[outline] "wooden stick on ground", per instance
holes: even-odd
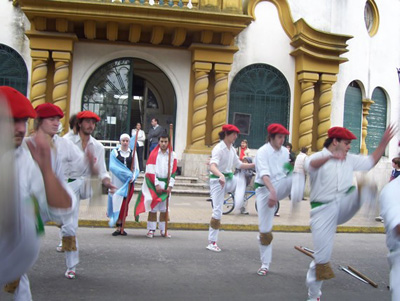
[[[371,285],[376,288],[378,287],[378,284],[360,272],[358,271],[354,268],[350,266],[348,266],[348,269],[358,276],[365,280],[366,281]]]
[[[294,246],[295,249],[310,257],[314,259],[314,255],[313,257],[312,253],[309,252],[298,246]]]

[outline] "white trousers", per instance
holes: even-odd
[[[336,232],[337,226],[346,222],[354,216],[361,206],[361,202],[359,198],[357,189],[347,195],[338,195],[335,200],[329,203],[322,205],[311,210],[311,219],[310,223],[314,247],[314,259],[310,264],[306,280],[306,284],[308,288],[308,294],[310,298],[318,298],[321,294],[321,289],[323,281],[316,281],[316,264],[322,264],[330,262],[331,258],[334,237]]]
[[[166,212],[166,200],[165,202],[161,202],[156,205],[150,212],[154,213],[161,212]],[[157,227],[157,222],[155,221],[147,221],[147,228],[148,232],[150,230],[155,231]],[[158,228],[159,226],[160,231],[165,231],[165,221],[163,222],[159,221],[158,224],[159,222]]]
[[[397,251],[392,252],[388,255],[388,259],[390,266],[391,270],[390,271],[390,288],[392,296],[392,301],[396,301],[400,300],[400,250],[395,250]]]
[[[234,212],[236,213],[240,213],[241,209],[243,206],[244,199],[246,188],[246,180],[244,172],[239,172],[233,176],[236,180],[236,187],[234,195],[235,197],[235,205]]]
[[[68,184],[69,186],[74,192],[76,196],[77,202],[76,206],[73,212],[69,217],[62,221],[62,225],[60,231],[60,236],[62,237],[75,236],[76,240],[76,245],[77,251],[65,251],[65,255],[66,265],[69,270],[74,269],[79,262],[79,252],[77,234],[78,225],[79,219],[80,197],[80,191],[83,184],[83,179],[78,179]]]
[[[219,179],[213,179],[215,178],[210,179],[210,193],[212,200],[213,207],[212,216],[214,219],[221,220],[223,207],[224,198],[226,193],[235,191],[236,185],[236,179],[234,176],[232,180],[226,180],[224,187],[221,187],[220,182],[219,184]],[[219,229],[213,229],[210,225],[209,229],[208,242],[217,242],[218,240]]]
[[[23,274],[20,279],[19,285],[14,293],[14,300],[17,301],[31,301],[32,299],[29,280],[27,274]]]
[[[268,189],[264,186],[256,189],[256,198],[258,214],[259,230],[260,233],[272,232],[274,214],[276,210],[276,206],[271,208],[268,205],[268,201],[270,193]],[[292,177],[290,176],[284,178],[273,184],[276,192],[278,201],[279,201],[285,198],[290,194],[292,181]],[[272,243],[269,245],[262,245],[260,241],[259,246],[260,252],[260,256],[262,267],[268,269],[272,258]]]

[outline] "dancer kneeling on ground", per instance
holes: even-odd
[[[239,130],[235,125],[227,124],[222,127],[222,130],[219,134],[220,142],[213,148],[212,155],[210,162],[210,192],[213,204],[213,211],[209,229],[208,242],[207,249],[216,252],[220,252],[221,250],[217,245],[218,236],[222,214],[222,208],[225,194],[228,192],[233,192],[236,187],[236,182],[232,172],[233,168],[251,169],[254,168],[254,164],[242,163],[239,159],[233,145],[239,133]]]
[[[289,152],[287,148],[283,146],[286,136],[290,133],[285,127],[279,124],[272,124],[267,127],[268,135],[268,141],[257,152],[255,160],[256,172],[255,186],[259,225],[259,247],[260,251],[261,267],[257,272],[258,275],[263,276],[267,275],[272,257],[272,247],[271,243],[273,238],[272,233],[273,221],[274,215],[278,201],[283,199],[289,196],[291,189],[292,181],[292,177],[290,176],[291,166],[289,162]]]

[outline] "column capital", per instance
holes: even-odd
[[[321,74],[320,79],[320,81],[324,83],[328,83],[333,84],[337,82],[337,76],[332,74]]]
[[[319,79],[319,77],[318,73],[306,72],[300,72],[302,73],[298,73],[298,80],[301,82],[317,82]]]
[[[372,100],[367,98],[363,99],[362,98],[362,102],[364,106],[368,106],[368,108],[371,104],[376,103]]]
[[[70,62],[72,56],[70,52],[63,52],[56,51],[52,52],[52,57],[54,61]]]
[[[231,65],[229,64],[220,64],[216,63],[214,66],[214,68],[216,72],[225,73],[229,73],[231,70]]]
[[[37,60],[45,60],[49,59],[50,56],[49,51],[41,50],[31,50],[31,55],[32,59]]]
[[[207,72],[211,71],[212,67],[212,65],[211,63],[203,62],[194,62],[192,65],[193,70],[196,71],[202,71]]]

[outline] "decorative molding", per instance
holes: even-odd
[[[116,41],[118,38],[118,23],[114,22],[108,22],[107,25],[107,39],[110,41]]]
[[[183,28],[179,28],[179,27],[174,29],[173,34],[172,45],[177,47],[182,45],[185,41],[187,33],[187,30]]]
[[[87,39],[92,40],[96,39],[96,22],[92,20],[88,20],[84,21],[84,34]]]
[[[319,78],[318,74],[314,73],[304,72],[298,75],[298,80],[301,86],[300,109],[299,140],[299,148],[304,147],[311,149],[313,138],[312,131],[313,133],[313,124],[314,104],[315,88],[315,84]]]
[[[63,18],[60,18],[56,19],[56,29],[58,32],[65,33],[68,31],[68,20]]]
[[[194,87],[193,112],[192,119],[191,117],[192,122],[191,139],[190,143],[191,147],[197,148],[201,148],[205,146],[206,126],[208,95],[209,77],[209,73],[212,67],[211,63],[200,62],[196,62],[192,64],[195,77]]]
[[[227,119],[227,115],[228,97],[227,98],[228,90],[228,75],[231,69],[231,66],[227,64],[215,64],[214,68],[215,72],[214,97],[212,117],[212,132],[211,137],[213,145],[219,142],[219,138],[218,134],[220,131],[222,125],[226,123]]]
[[[320,78],[320,85],[319,108],[318,116],[317,145],[317,150],[322,150],[325,139],[326,140],[328,131],[331,126],[331,106],[333,94],[332,93],[332,85],[337,81],[337,77],[334,75],[322,74]]]
[[[213,32],[209,30],[205,30],[201,32],[201,35],[200,39],[202,43],[206,44],[210,44],[212,42],[213,36]]]
[[[362,130],[361,143],[360,154],[368,155],[368,150],[366,144],[367,131],[368,123],[367,117],[369,114],[370,106],[374,103],[376,103],[373,100],[369,99],[363,99],[362,102]]]
[[[157,45],[161,43],[164,37],[164,28],[160,26],[156,26],[152,28],[151,42],[153,45]]]

